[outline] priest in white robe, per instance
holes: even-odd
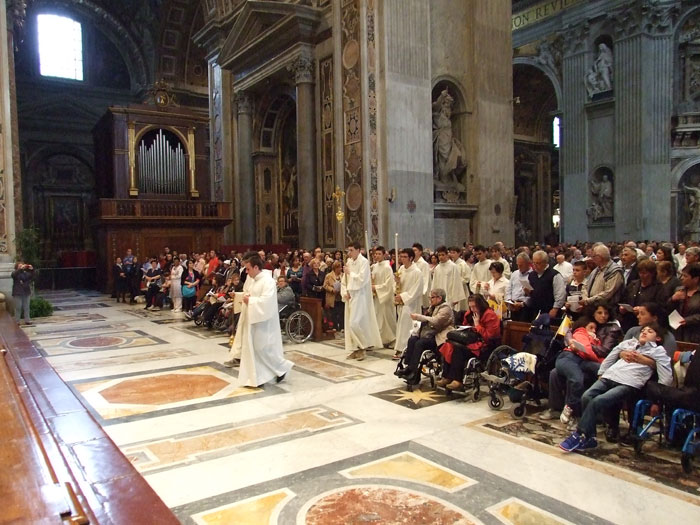
[[[385,249],[381,246],[377,246],[374,250],[374,256],[375,263],[371,268],[373,299],[377,318],[377,322],[383,345],[386,347],[391,345],[396,339],[396,308],[394,303],[395,287],[394,274],[389,261],[385,259]]]
[[[263,271],[263,261],[256,252],[250,252],[244,256],[243,262],[247,272],[246,289],[234,343],[231,349],[231,361],[225,363],[226,366],[234,360],[236,356],[240,356],[239,385],[249,387],[256,387],[264,384],[273,379],[280,382],[294,365],[284,358],[277,300],[277,286],[269,273]]]
[[[459,269],[456,264],[449,259],[446,247],[441,246],[436,249],[439,261],[439,264],[434,267],[432,280],[431,289],[443,289],[446,293],[445,302],[454,310],[459,308],[459,303],[466,298],[461,275]]]
[[[345,310],[345,349],[352,352],[346,358],[360,360],[364,359],[366,350],[374,347],[381,348],[382,344],[372,297],[370,268],[367,259],[360,254],[360,244],[355,242],[347,248],[348,255],[341,284],[341,296],[346,305]]]
[[[405,249],[400,251],[399,261],[403,266],[403,270],[400,277],[400,293],[396,294],[395,300],[397,304],[403,305],[397,326],[395,349],[395,355],[400,355],[406,348],[409,337],[413,328],[413,321],[410,314],[420,314],[422,310],[423,284],[423,276],[417,265],[413,261],[414,254],[412,249]]]
[[[431,289],[431,274],[429,265],[423,256],[423,246],[419,243],[414,243],[412,247],[414,252],[414,262],[423,275],[423,288],[422,307],[426,308],[430,306],[430,302],[429,293]]]

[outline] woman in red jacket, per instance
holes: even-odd
[[[445,355],[442,378],[437,384],[451,390],[457,390],[463,388],[462,382],[466,363],[473,357],[479,357],[482,351],[492,349],[500,343],[501,335],[501,328],[499,316],[490,308],[482,294],[471,295],[468,302],[469,309],[465,314],[462,325],[472,327],[481,336],[481,340],[466,346],[454,344],[454,349],[448,359]]]

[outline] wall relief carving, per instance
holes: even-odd
[[[589,182],[589,193],[590,205],[587,211],[591,223],[613,222],[614,218],[614,174],[608,167],[601,167],[594,172]]]

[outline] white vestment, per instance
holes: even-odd
[[[396,308],[394,303],[395,287],[394,275],[391,267],[389,261],[382,261],[371,266],[372,281],[374,288],[374,298],[373,300],[377,317],[377,322],[383,344],[387,344],[393,342],[396,337]]]
[[[430,303],[429,296],[429,292],[431,288],[430,284],[431,278],[431,273],[429,264],[422,257],[418,257],[414,262],[423,275],[423,292],[422,307],[429,307]]]
[[[468,299],[470,295],[469,287],[469,283],[471,275],[471,266],[463,259],[460,256],[455,262],[459,269],[463,287],[465,292],[465,300],[460,301],[458,309],[460,311],[466,311],[468,308]]]
[[[397,352],[405,350],[413,327],[413,321],[410,317],[411,313],[421,313],[422,299],[423,276],[416,264],[412,264],[402,271],[400,280],[401,290],[400,296],[403,303],[397,327],[395,349]]]
[[[484,296],[488,296],[488,291],[483,287],[478,286],[478,283],[487,283],[492,277],[489,268],[492,262],[489,258],[481,262],[477,262],[473,265],[470,280],[470,289],[473,294],[480,293]]]
[[[451,308],[455,309],[460,301],[466,299],[465,293],[459,268],[453,261],[447,260],[436,265],[433,271],[432,289],[440,288],[446,291],[446,296],[445,301],[449,304]]]
[[[293,363],[284,358],[277,300],[277,287],[269,272],[260,272],[255,278],[247,277],[244,289],[250,295],[248,304],[243,303],[231,352],[231,356],[240,356],[241,360],[238,379],[240,386],[256,387],[285,374],[293,367]]]
[[[346,350],[350,351],[375,347],[382,348],[382,341],[378,326],[372,297],[370,268],[367,259],[359,253],[357,259],[348,258],[345,265],[350,274],[344,274],[341,283],[341,296],[346,304],[344,317],[345,343]],[[351,299],[346,299],[348,294]]]

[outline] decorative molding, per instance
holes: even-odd
[[[321,108],[320,120],[321,128],[320,159],[320,170],[322,181],[323,207],[322,212],[322,224],[324,245],[329,247],[336,245],[335,205],[334,201],[335,181],[335,150],[334,115],[334,93],[333,89],[334,75],[334,68],[333,55],[322,59],[319,63],[319,88]]]
[[[343,100],[342,105],[344,120],[344,143],[343,147],[344,181],[347,211],[345,218],[345,244],[352,242],[363,242],[364,234],[363,206],[362,199],[358,202],[352,197],[362,193],[363,169],[363,151],[361,138],[362,120],[362,98],[360,73],[360,15],[359,0],[344,0],[341,9],[342,89]]]

